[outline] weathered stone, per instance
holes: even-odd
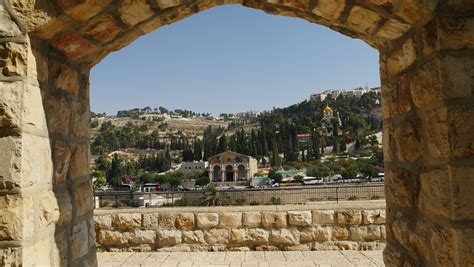
[[[193,213],[178,213],[176,217],[176,226],[178,229],[185,230],[192,230],[194,227],[195,222],[194,215]]]
[[[5,128],[17,128],[21,127],[21,114],[19,111],[21,109],[23,98],[22,92],[24,87],[23,83],[19,82],[15,82],[11,83],[0,83],[0,127]]]
[[[173,213],[163,212],[165,213],[160,213],[158,217],[158,224],[160,228],[171,229],[175,228],[176,217],[177,216]],[[181,222],[183,222],[182,220]]]
[[[202,244],[206,242],[204,238],[204,234],[203,231],[198,230],[196,231],[183,231],[182,233],[183,239],[183,243],[190,244]]]
[[[64,142],[60,141],[56,141],[54,144],[53,157],[53,163],[54,167],[53,178],[56,183],[63,183],[65,182],[67,173],[69,169],[69,166],[71,158],[71,152],[69,148]]]
[[[350,239],[353,241],[367,241],[380,240],[381,236],[380,227],[378,226],[371,225],[369,226],[354,226],[350,227]]]
[[[83,256],[87,254],[88,248],[88,236],[89,234],[86,221],[81,222],[83,223],[77,225],[73,227],[72,236],[72,245],[71,250],[73,258],[78,258]]]
[[[41,197],[37,196],[37,200],[39,203],[39,214],[40,212],[39,224],[42,226],[48,226],[55,225],[58,221],[60,215],[59,210],[58,203],[54,193],[51,191],[47,191],[49,192],[43,193]]]
[[[288,214],[288,220],[290,225],[299,226],[310,226],[312,223],[312,216],[311,211],[289,211]]]
[[[131,233],[130,240],[131,243],[134,244],[154,244],[156,240],[156,232],[153,230],[140,230],[136,229],[135,231]]]
[[[182,0],[156,0],[157,5],[161,8],[159,9],[164,9],[177,6],[181,4],[182,2]]]
[[[0,44],[0,67],[1,73],[5,76],[25,76],[27,73],[27,55],[28,51],[26,45],[22,44],[15,43],[9,42],[11,43],[6,43]]]
[[[152,214],[143,214],[143,227],[149,229],[158,229],[159,226],[158,221],[159,214],[155,214],[151,213]]]
[[[453,214],[450,220],[461,221],[474,220],[474,214],[470,205],[474,199],[474,194],[472,194],[472,190],[474,183],[474,179],[471,178],[474,177],[474,167],[450,167],[450,185],[452,188],[452,202]]]
[[[337,214],[337,222],[338,224],[347,225],[361,224],[362,221],[361,212],[360,210],[352,209],[348,210],[338,210],[336,214]]]
[[[310,0],[280,0],[280,5],[281,3],[284,7],[285,6],[301,10],[305,10],[308,8]],[[271,2],[275,3],[275,1],[268,1]]]
[[[474,91],[472,85],[474,82],[474,56],[445,56],[440,60],[439,64],[434,65],[439,68],[439,72],[426,73],[425,76],[440,74],[443,93],[445,98],[452,98],[469,97],[473,95]],[[435,82],[440,80],[432,78]]]
[[[112,216],[110,215],[103,215],[101,216],[94,216],[94,219],[95,227],[99,229],[108,229],[112,227]]]
[[[441,84],[439,77],[439,63],[436,59],[425,64],[421,67],[417,69],[413,78],[410,85],[412,98],[414,103],[416,107],[420,108],[428,105],[434,102],[442,99]]]
[[[396,49],[388,56],[387,61],[387,75],[394,75],[404,70],[414,63],[416,59],[416,54],[415,43],[412,39],[408,39],[405,43]]]
[[[13,21],[10,15],[1,4],[0,7],[0,37],[10,37],[22,35],[20,29],[17,24]]]
[[[311,251],[312,249],[312,243],[306,243],[308,244],[303,244],[292,246],[288,246],[284,248],[285,250],[290,251]]]
[[[412,185],[414,180],[415,180],[419,177],[414,173],[410,172],[406,170],[401,170],[397,173],[390,171],[385,171],[385,179],[386,183],[385,188],[386,198],[388,203],[394,203],[400,206],[405,207],[410,207],[413,202]]]
[[[348,240],[349,238],[349,232],[347,228],[335,226],[332,228],[332,232],[331,235],[333,240]]]
[[[469,157],[474,155],[474,138],[466,138],[474,132],[474,120],[471,119],[474,117],[474,105],[472,104],[463,106],[462,105],[450,107],[448,108],[447,117],[448,118],[449,140],[451,155],[455,157]]]
[[[260,226],[262,222],[262,216],[260,212],[244,212],[243,215],[243,226],[248,227],[260,227]]]
[[[72,111],[73,117],[72,115],[73,120],[72,135],[79,138],[86,138],[91,135],[89,131],[90,125],[90,113],[89,100],[85,101],[73,101],[71,107],[72,105]]]
[[[270,236],[269,241],[275,244],[282,245],[295,245],[299,244],[300,236],[300,234],[296,228],[292,228],[290,229],[283,229],[277,230],[273,229]]]
[[[6,195],[0,197],[0,241],[26,240],[34,238],[33,237],[35,227],[33,214],[29,211],[33,210],[33,203],[32,199],[18,195]]]
[[[125,0],[122,5],[119,9],[120,14],[123,21],[131,26],[133,26],[143,21],[152,17],[154,13],[151,9],[146,0]]]
[[[313,220],[313,224],[333,224],[334,222],[334,211],[332,210],[316,210],[312,211]]]
[[[320,16],[329,20],[335,20],[339,18],[345,6],[345,0],[319,0],[312,12],[319,16]]]
[[[73,1],[67,0],[60,0],[59,2],[62,7],[65,8],[65,12],[71,17],[79,21],[85,21],[93,17],[101,11],[113,1],[111,0],[99,0],[101,1],[89,0]]]
[[[96,17],[88,22],[84,30],[89,36],[98,41],[103,42],[107,42],[112,40],[122,31],[113,17],[109,15],[102,15],[97,17]]]
[[[269,236],[269,232],[265,230],[261,229],[231,229],[230,234],[230,243],[237,244],[263,244],[268,242]]]
[[[394,134],[397,148],[397,155],[400,161],[413,162],[421,158],[422,152],[419,133],[416,129],[418,129],[418,122],[407,121],[395,128]]]
[[[115,228],[119,230],[124,231],[136,229],[140,227],[141,225],[141,215],[137,213],[122,213],[118,214],[114,214],[112,217],[112,223]]]
[[[302,242],[315,241],[327,241],[331,240],[332,228],[329,226],[318,226],[314,227],[307,227],[302,229],[301,231],[301,235],[300,237]]]
[[[265,229],[278,228],[278,229],[283,228],[287,226],[287,213],[285,212],[263,212],[262,215],[262,224]]]
[[[70,174],[71,178],[83,177],[89,175],[89,145],[85,145],[79,144],[75,146],[74,151],[72,154],[72,157],[70,169]]]
[[[75,201],[76,203],[75,216],[77,217],[85,215],[91,212],[94,206],[93,200],[93,196],[92,185],[91,181],[89,180],[77,186],[74,190]]]
[[[451,217],[451,210],[452,204],[450,199],[452,198],[450,187],[449,175],[447,169],[441,169],[428,172],[420,173],[420,189],[418,201],[418,208],[425,214],[429,216],[439,216],[447,218],[447,219]]]
[[[98,50],[98,47],[88,40],[82,36],[75,32],[67,32],[57,37],[52,41],[52,45],[56,48],[62,52],[68,57],[73,60],[76,60],[82,58],[95,52]]]
[[[182,233],[181,231],[173,230],[158,230],[158,244],[160,247],[167,246],[171,246],[176,245],[182,243]]]
[[[208,244],[224,244],[228,243],[229,239],[229,230],[227,229],[211,229],[204,232],[206,237],[205,238]]]
[[[260,246],[256,246],[255,250],[258,251],[280,251],[280,249],[279,248],[275,246],[265,245],[258,245]]]
[[[447,228],[441,228],[433,230],[431,234],[431,247],[437,249],[433,251],[436,263],[439,266],[452,266],[456,265],[456,250],[457,252],[456,245],[456,232],[451,229]]]
[[[437,4],[438,4],[438,0],[425,1],[411,0],[406,0],[393,12],[402,18],[409,23],[414,24],[419,21],[429,21],[432,17]]]
[[[374,33],[377,28],[378,24],[382,18],[376,13],[367,9],[355,6],[351,9],[347,22],[348,26],[358,31],[363,33],[370,34]]]
[[[51,67],[51,72],[54,84],[57,88],[62,90],[68,93],[73,95],[77,95],[80,87],[77,72],[65,64],[59,62],[55,61]]]
[[[385,224],[386,220],[386,215],[385,210],[364,210],[362,211],[363,223],[366,224]]]
[[[98,242],[102,245],[106,246],[107,247],[122,247],[127,245],[130,238],[130,233],[128,232],[120,233],[122,232],[107,230],[100,230],[99,233]]]
[[[219,224],[221,227],[225,227],[236,228],[241,226],[242,224],[242,213],[240,212],[223,212],[219,214]]]
[[[70,106],[68,101],[63,97],[57,97],[51,96],[46,99],[45,109],[48,123],[48,129],[50,134],[58,134],[66,137],[69,133],[69,125],[71,117],[70,110]]]
[[[410,25],[406,24],[394,19],[390,19],[377,31],[376,36],[392,40],[392,39],[396,39],[402,36],[410,29]]]
[[[219,221],[219,217],[217,213],[198,213],[197,215],[196,213],[197,226],[202,229],[204,229],[214,227],[218,225]]]

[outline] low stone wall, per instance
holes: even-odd
[[[361,202],[327,203],[308,205],[218,207],[118,209],[96,210],[94,216],[98,247],[110,251],[212,251],[275,250],[363,250],[383,249],[385,243],[385,201],[361,201]]]

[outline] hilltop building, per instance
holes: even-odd
[[[340,95],[342,95],[346,97],[360,97],[364,94],[372,92],[376,93],[380,93],[381,92],[381,88],[380,87],[376,87],[370,88],[367,86],[363,87],[358,87],[348,91],[344,90],[335,89],[327,90],[321,93],[316,93],[311,95],[309,99],[319,101],[323,101],[328,97],[330,97],[334,99],[338,97]]]
[[[231,182],[246,181],[251,179],[257,172],[257,160],[249,156],[244,155],[231,151],[227,151],[213,156],[208,159],[209,163],[209,177],[211,181],[216,182]]]

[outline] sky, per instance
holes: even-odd
[[[211,113],[215,114],[270,110],[274,107],[285,107],[308,99],[310,94],[333,88],[348,89],[360,86],[379,86],[378,52],[360,40],[352,39],[325,27],[299,19],[272,15],[238,5],[228,5],[210,9],[159,29],[137,40],[124,49],[110,54],[100,63],[93,68],[91,74],[91,110],[96,113],[103,112],[113,116],[119,110],[150,106],[155,107],[163,106],[169,109],[186,109],[201,113]]]

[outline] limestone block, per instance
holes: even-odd
[[[69,191],[65,190],[56,190],[55,195],[59,210],[59,218],[56,224],[56,227],[62,226],[62,225],[70,223],[72,219],[72,201],[71,196]]]
[[[59,3],[65,10],[68,15],[78,21],[86,21],[95,16],[110,4],[111,4],[112,0],[98,0],[100,1],[93,0],[71,1],[60,0]]]
[[[402,36],[410,29],[410,25],[401,22],[395,19],[390,19],[377,31],[376,36],[387,39],[392,40],[396,39]]]
[[[183,243],[190,244],[202,244],[206,243],[205,238],[204,240],[204,235],[203,231],[199,230],[195,230],[197,231],[183,231],[182,233],[183,239]]]
[[[158,244],[160,247],[167,246],[171,246],[176,245],[182,243],[182,232],[177,230],[158,230]]]
[[[333,240],[345,240],[349,239],[349,232],[347,228],[336,226],[335,225],[332,229],[332,233],[331,235]]]
[[[307,244],[303,244],[292,246],[288,246],[284,248],[285,250],[290,251],[311,251],[312,249],[312,243],[305,243]]]
[[[451,217],[452,197],[451,190],[447,190],[451,187],[449,176],[449,173],[447,169],[439,169],[426,172],[420,173],[420,188],[418,202],[418,207],[421,212],[426,215],[435,217],[439,216],[448,219],[452,218]]]
[[[145,244],[154,244],[156,240],[156,231],[152,230],[143,230],[135,229],[135,231],[131,233],[130,238],[130,242],[133,244],[138,244],[136,245]]]
[[[88,176],[89,174],[89,145],[87,144],[76,144],[73,150],[70,166],[70,176],[72,179],[80,177]]]
[[[172,213],[164,212],[163,213],[159,213],[158,220],[158,224],[160,228],[170,229],[174,229],[175,227],[176,218],[176,214]]]
[[[90,129],[90,109],[88,100],[84,100],[82,101],[74,101],[71,103],[73,118],[72,132],[73,136],[81,138],[86,138],[90,136],[89,127]]]
[[[89,40],[82,36],[76,32],[67,32],[58,36],[52,41],[52,45],[56,48],[62,52],[68,57],[73,60],[77,60],[85,57],[97,51],[99,48]]]
[[[411,24],[415,24],[415,22],[420,21],[429,21],[432,17],[437,4],[438,4],[438,0],[425,1],[411,0],[405,0],[398,8],[394,10],[394,14],[395,14],[401,17],[406,21]]]
[[[5,249],[0,249],[0,259],[2,263],[6,266],[21,266],[21,248],[3,248]]]
[[[5,128],[21,128],[21,112],[23,101],[23,90],[24,86],[23,82],[16,82],[8,83],[0,82],[0,127]]]
[[[26,44],[21,44],[15,43],[9,42],[11,43],[6,43],[0,44],[0,67],[1,73],[5,76],[25,76],[27,73],[27,64],[28,52]]]
[[[223,212],[219,214],[219,223],[220,227],[224,227],[235,228],[240,227],[242,224],[242,213],[240,212]]]
[[[69,128],[71,116],[70,109],[71,111],[70,104],[65,97],[47,96],[46,101],[45,108],[48,125],[48,130],[50,134],[56,134],[64,136],[69,136]]]
[[[439,72],[434,72],[434,71],[426,73],[425,79],[430,79],[430,74],[432,75],[433,87],[438,80],[434,76],[439,73],[440,74],[443,93],[444,97],[448,98],[469,97],[473,95],[474,91],[472,85],[474,82],[473,78],[474,72],[474,56],[460,55],[462,56],[445,56],[439,61],[440,67]]]
[[[414,39],[410,38],[404,43],[393,51],[391,55],[388,56],[387,61],[387,75],[394,75],[399,73],[407,68],[415,62],[417,56],[416,51]]]
[[[103,42],[107,42],[112,40],[122,31],[113,17],[109,15],[101,15],[88,21],[86,26],[84,30],[87,34],[97,41]]]
[[[148,214],[143,214],[143,227],[147,229],[156,229],[159,227],[158,220],[159,214],[153,213],[146,213]]]
[[[73,95],[77,95],[80,87],[79,82],[78,72],[67,65],[60,62],[56,60],[53,60],[50,69],[52,76],[53,81],[56,88],[60,89],[69,94]]]
[[[273,229],[270,236],[269,241],[272,243],[280,245],[295,245],[299,244],[300,239],[300,235],[299,231],[295,228],[292,228],[288,229],[283,229],[277,230]]]
[[[337,20],[340,16],[345,7],[345,0],[319,0],[312,12],[319,16],[320,16],[329,20]]]
[[[300,238],[302,242],[317,241],[327,241],[331,240],[332,228],[329,226],[318,226],[314,227],[306,227],[302,229],[301,228],[301,233]]]
[[[269,232],[265,230],[261,229],[231,229],[230,234],[230,243],[237,244],[263,244],[268,242],[269,238]]]
[[[243,226],[248,227],[258,227],[261,225],[262,221],[262,216],[260,212],[244,212],[243,215]]]
[[[308,8],[310,0],[282,0],[279,2],[285,6],[301,10],[305,10]]]
[[[288,220],[290,225],[299,226],[310,226],[312,223],[312,215],[311,211],[288,211]]]
[[[0,189],[6,189],[10,190],[12,189],[21,187],[23,184],[20,177],[21,171],[21,142],[21,138],[17,137],[4,137],[0,139],[0,147],[2,148],[0,151],[0,177],[3,177],[0,180]],[[1,122],[1,115],[0,117],[0,124]]]
[[[152,17],[154,13],[151,8],[148,4],[146,0],[125,0],[119,10],[121,18],[123,21],[131,26],[133,26],[139,23]]]
[[[387,203],[395,203],[403,207],[410,207],[413,200],[412,187],[412,181],[418,178],[417,174],[404,170],[400,170],[396,173],[392,171],[385,171],[385,192]]]
[[[75,215],[76,217],[85,215],[91,212],[94,206],[93,197],[92,184],[90,180],[88,181],[83,183],[77,186],[74,190],[75,197],[76,203]]]
[[[58,220],[60,215],[59,211],[58,202],[55,195],[52,191],[49,191],[44,193],[40,196],[36,196],[36,201],[40,202],[39,203],[39,214],[40,212],[39,222],[41,226],[50,226],[56,224]]]
[[[165,9],[170,7],[174,7],[180,5],[182,2],[182,0],[156,0],[157,5],[161,8],[159,9]]]
[[[205,238],[208,244],[227,244],[229,240],[229,230],[227,229],[211,229],[204,232],[205,234]]]
[[[34,210],[32,198],[22,197],[19,195],[6,195],[0,197],[0,241],[25,240],[32,239],[35,228],[34,222],[35,224],[34,215],[30,211]]]
[[[471,17],[461,18],[463,19],[457,18],[444,17],[439,20],[440,29],[439,36],[440,49],[470,49],[474,48],[474,19]]]
[[[196,216],[197,224],[198,228],[203,229],[205,229],[215,227],[218,225],[219,221],[219,217],[217,213],[197,213]]]
[[[116,214],[112,215],[112,224],[116,230],[117,229],[123,231],[131,230],[139,228],[141,225],[141,214],[137,213],[119,213],[121,214]]]
[[[422,66],[416,69],[414,76],[410,84],[411,93],[413,101],[416,107],[420,108],[428,105],[434,102],[442,99],[441,83],[439,77],[440,77],[439,70],[440,72],[439,60],[433,60],[426,63]]]
[[[262,215],[262,224],[265,229],[278,228],[283,228],[287,226],[287,213],[285,212],[263,212]]]
[[[474,168],[472,167],[451,167],[450,170],[451,183],[452,191],[456,192],[453,196],[452,203],[453,201],[453,215],[450,220],[462,221],[469,220],[474,220],[474,213],[470,203],[473,203],[474,199],[474,194],[472,194],[472,189],[474,185]]]
[[[457,257],[456,253],[458,250],[456,246],[456,233],[453,229],[449,228],[439,228],[432,231],[431,238],[431,247],[436,248],[434,252],[435,261],[438,266],[452,266],[456,265],[456,261]]]
[[[55,141],[54,143],[53,156],[53,165],[54,167],[53,178],[56,183],[64,183],[66,179],[67,171],[68,173],[71,157],[71,152],[68,146],[64,142],[60,141]]]
[[[25,186],[29,186],[39,184],[46,186],[51,186],[52,182],[52,172],[53,168],[51,158],[51,146],[49,138],[23,133],[22,136],[21,165],[22,182]]]
[[[400,161],[413,162],[419,159],[422,155],[422,151],[420,138],[419,127],[419,122],[415,121],[407,121],[397,127],[396,126],[394,134],[397,150],[397,155]]]
[[[72,243],[71,250],[73,259],[74,258],[78,258],[84,256],[88,251],[89,240],[88,239],[89,233],[86,220],[85,222],[84,220],[83,222],[73,227],[72,236]]]
[[[12,19],[10,15],[1,4],[0,7],[0,37],[10,37],[17,36],[21,35],[21,31],[17,25]]]
[[[360,32],[368,34],[373,34],[375,31],[379,22],[382,19],[377,13],[367,9],[356,6],[351,9],[347,22],[348,26]]]
[[[313,220],[313,224],[333,224],[334,222],[334,210],[315,210],[313,211],[312,212]]]
[[[106,247],[123,247],[127,245],[130,238],[131,238],[131,234],[128,232],[121,232],[109,230],[100,230],[99,232],[98,243]]]
[[[178,213],[176,217],[176,226],[178,229],[185,230],[191,230],[194,228],[195,222],[194,214],[192,213]]]
[[[385,224],[386,220],[386,214],[385,210],[364,210],[362,211],[363,223],[366,224]]]
[[[471,119],[474,117],[474,106],[472,104],[463,106],[459,105],[453,106],[448,108],[447,115],[448,119],[449,131],[449,140],[451,155],[457,157],[469,157],[474,155],[474,138],[466,138],[474,132],[474,120]]]
[[[361,213],[361,211],[356,209],[351,209],[349,210],[338,210],[337,213],[337,222],[338,224],[347,225],[361,224],[362,220]]]
[[[22,250],[22,255],[28,255],[27,257],[23,256],[23,261],[21,266],[54,266],[51,257],[45,257],[45,255],[51,255],[52,248],[51,244],[51,240],[48,236],[47,238],[36,240],[33,244],[24,246]]]

